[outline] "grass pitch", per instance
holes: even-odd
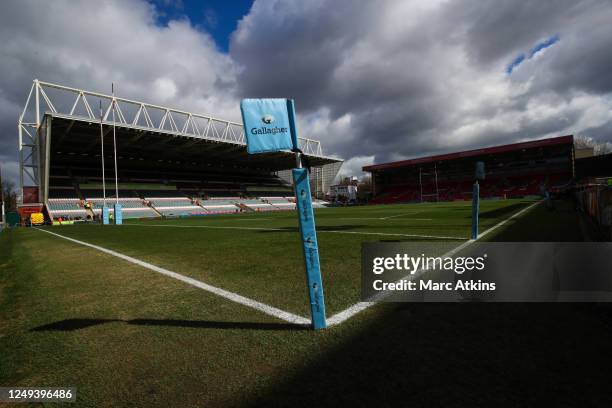
[[[66,236],[104,247],[245,296],[290,312],[305,316],[309,314],[308,301],[306,293],[302,252],[296,214],[292,212],[276,212],[172,219],[153,221],[131,221],[122,226],[85,225],[51,230]],[[361,242],[373,241],[448,241],[451,249],[470,238],[471,205],[465,202],[435,204],[329,208],[315,211],[327,311],[330,316],[358,302],[360,297]],[[533,202],[531,201],[483,201],[481,211],[481,231],[486,230]]]
[[[423,405],[428,396],[445,406],[467,403],[473,406],[554,404],[567,406],[611,402],[605,394],[612,364],[610,309],[598,305],[428,304],[380,304],[327,331],[311,332],[114,257],[32,229],[8,230],[0,235],[0,386],[77,386],[77,406],[338,406]],[[116,227],[89,225],[48,229],[54,232],[114,250],[306,317],[308,312],[301,250],[295,213],[266,213],[154,221],[139,221]],[[433,204],[322,209],[316,213],[328,315],[339,312],[359,300],[360,243],[366,241],[443,240],[457,246],[470,236],[470,206],[466,203]],[[517,238],[549,231],[559,239],[572,240],[576,231],[569,223],[565,229],[558,229],[559,215],[571,220],[571,208],[560,207],[554,218],[539,206],[494,232],[488,239]],[[482,203],[481,230],[487,229],[531,203],[524,201],[491,201]],[[529,391],[537,383],[538,394]]]

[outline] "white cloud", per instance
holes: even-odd
[[[355,156],[345,161],[339,173],[338,177],[348,177],[355,176],[360,178],[366,175],[362,170],[363,167],[372,164],[375,156]]]
[[[153,97],[157,100],[163,102],[174,99],[177,95],[178,90],[176,85],[172,79],[164,78],[159,78],[154,81],[153,86]]]
[[[16,118],[33,78],[106,92],[114,81],[118,95],[239,121],[238,100],[242,97],[294,97],[297,103],[300,135],[322,141],[324,154],[346,158],[345,172],[357,172],[368,161],[384,161],[588,130],[589,136],[602,140],[612,140],[608,130],[612,128],[612,59],[609,52],[612,46],[612,6],[609,2],[560,0],[561,6],[545,2],[417,1],[357,2],[353,0],[257,0],[233,35],[229,54],[219,51],[212,38],[185,19],[172,21],[165,27],[155,25],[157,9],[142,0],[85,2],[61,0],[50,2],[28,0],[4,2],[0,22],[0,160],[16,162]],[[504,70],[513,57],[556,32],[563,40],[524,63],[509,77]]]

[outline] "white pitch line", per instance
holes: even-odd
[[[361,235],[392,236],[394,236],[440,239],[465,240],[468,238],[462,237],[413,234],[392,233],[370,232],[351,231],[329,230],[318,230],[316,234],[323,233],[352,234]],[[133,224],[124,224],[124,226],[147,227],[161,227],[184,228],[196,228],[219,229],[246,230],[280,231],[287,231],[287,229],[280,228],[260,227],[209,226],[195,225],[153,224],[149,225]]]
[[[169,277],[173,278],[204,290],[226,299],[262,312],[268,315],[293,324],[302,325],[310,325],[310,320],[302,317],[240,295],[211,285],[143,261],[120,253],[109,249],[71,238],[39,228],[34,228],[38,230],[72,242],[81,245],[89,247],[124,260]]]
[[[337,218],[335,219],[346,220],[387,220],[387,218],[375,218],[357,217],[346,217],[342,218]],[[412,220],[421,221],[431,221],[434,219],[428,218],[410,218],[409,221],[414,221]]]
[[[408,215],[413,215],[417,213],[401,213],[403,214],[399,214],[391,216],[380,218],[384,220],[388,219],[395,218]]]
[[[359,302],[340,312],[332,316],[327,319],[327,326],[330,327],[340,324],[366,309],[378,303],[380,300],[389,295],[388,293],[380,292],[378,296],[377,294],[368,301]],[[502,221],[481,233],[478,238],[479,239],[505,224],[509,221],[521,215],[542,201],[537,201],[514,214],[508,218]],[[478,240],[471,239],[442,255],[441,258],[449,257],[462,250]],[[428,271],[422,269],[413,274],[409,275],[401,279],[413,280]]]
[[[371,302],[367,302],[359,302],[351,306],[343,311],[336,314],[330,317],[326,320],[327,326],[330,327],[340,324],[349,319],[355,315],[368,308],[378,303],[377,301]]]

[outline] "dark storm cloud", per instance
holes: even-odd
[[[312,117],[321,122],[311,129],[325,132],[323,124],[336,133],[311,136],[323,140],[328,152],[346,157],[375,155],[377,161],[447,150],[452,150],[583,131],[592,119],[590,109],[608,105],[612,86],[612,59],[606,50],[612,49],[612,4],[608,1],[505,1],[485,2],[475,0],[451,2],[416,1],[350,2],[328,1],[307,2],[279,1],[257,2],[234,36],[230,52],[241,68],[238,83],[238,93],[245,96],[284,95],[295,96],[302,113],[323,112]],[[544,47],[523,63],[509,76],[504,71],[520,52],[528,56],[537,45],[558,35],[560,40],[553,46]],[[584,101],[584,95],[591,96],[592,107]],[[334,121],[348,117],[342,127]]]
[[[230,119],[239,119],[238,100],[242,97],[295,97],[302,136],[322,140],[324,153],[348,159],[351,172],[368,160],[383,161],[564,134],[584,134],[609,141],[612,121],[612,24],[612,3],[606,0],[558,1],[459,1],[257,0],[233,34],[229,54],[220,53],[209,35],[192,27],[188,20],[170,22],[167,27],[156,26],[156,9],[143,1],[69,2],[4,1],[0,21],[0,159],[16,165],[17,120],[33,78],[105,92],[114,80],[120,95]],[[521,53],[528,54],[535,45],[558,34],[560,41],[520,63],[508,76],[505,69]]]
[[[230,48],[231,55],[243,68],[238,77],[239,93],[244,96],[253,95],[274,97],[281,96],[292,96],[300,99],[300,108],[310,110],[321,106],[319,95],[322,88],[333,87],[334,71],[343,62],[345,50],[350,49],[359,37],[355,34],[361,30],[367,30],[367,16],[373,4],[364,3],[358,4],[352,1],[340,0],[331,4],[324,2],[299,3],[293,2],[255,2],[249,15],[244,17],[240,24],[242,29],[234,35]]]
[[[479,63],[484,64],[497,63],[500,59],[509,57],[508,64],[518,53],[526,53],[538,41],[549,37],[565,27],[573,25],[578,18],[588,12],[597,3],[592,1],[555,0],[551,1],[529,0],[518,1],[514,0],[500,0],[492,2],[485,2],[477,0],[466,0],[452,3],[446,12],[450,23],[454,22],[464,28],[466,32],[465,41],[469,54]]]
[[[421,12],[427,15],[428,23],[405,29],[401,18],[396,21],[387,21],[393,12],[394,2],[372,2],[337,1],[333,2],[317,2],[311,8],[295,2],[257,2],[234,36],[230,50],[232,56],[241,67],[238,83],[239,93],[244,96],[295,96],[301,113],[327,108],[332,120],[349,113],[353,117],[352,130],[357,129],[361,139],[359,144],[348,143],[331,152],[347,158],[368,152],[405,151],[402,138],[415,129],[422,131],[433,128],[440,123],[445,104],[443,100],[430,97],[438,91],[437,74],[440,70],[434,53],[428,50],[438,40],[448,39],[446,32],[439,31],[434,23],[438,16],[428,11]],[[328,147],[335,143],[322,135],[311,135],[322,139]],[[429,60],[419,62],[425,55]]]

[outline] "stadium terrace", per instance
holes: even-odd
[[[486,170],[486,178],[480,182],[480,197],[487,199],[532,198],[541,197],[545,190],[556,192],[569,189],[576,172],[573,136],[569,135],[527,142],[504,145],[440,155],[430,156],[401,161],[367,166],[363,167],[363,171],[371,173],[373,198],[371,204],[437,201],[470,200],[472,196],[475,162],[483,162]]]
[[[294,167],[295,159],[292,152],[277,152],[250,156],[246,150],[243,125],[239,123],[147,103],[34,80],[23,112],[19,119],[20,181],[23,194],[21,214],[24,219],[31,213],[43,211],[47,220],[91,220],[99,218],[106,199],[110,205],[116,201],[123,206],[123,218],[160,218],[235,213],[293,210],[295,206],[290,178],[290,169]],[[342,161],[324,155],[319,141],[300,137],[300,148],[312,166],[311,183],[316,206],[321,206],[325,193],[340,168]],[[117,181],[113,166],[113,127],[117,138]],[[287,128],[275,127],[270,129],[251,129],[258,133],[285,133]],[[110,112],[113,99],[116,107],[115,120]],[[102,160],[106,169],[104,180],[102,176]],[[105,158],[101,158],[102,146]]]

